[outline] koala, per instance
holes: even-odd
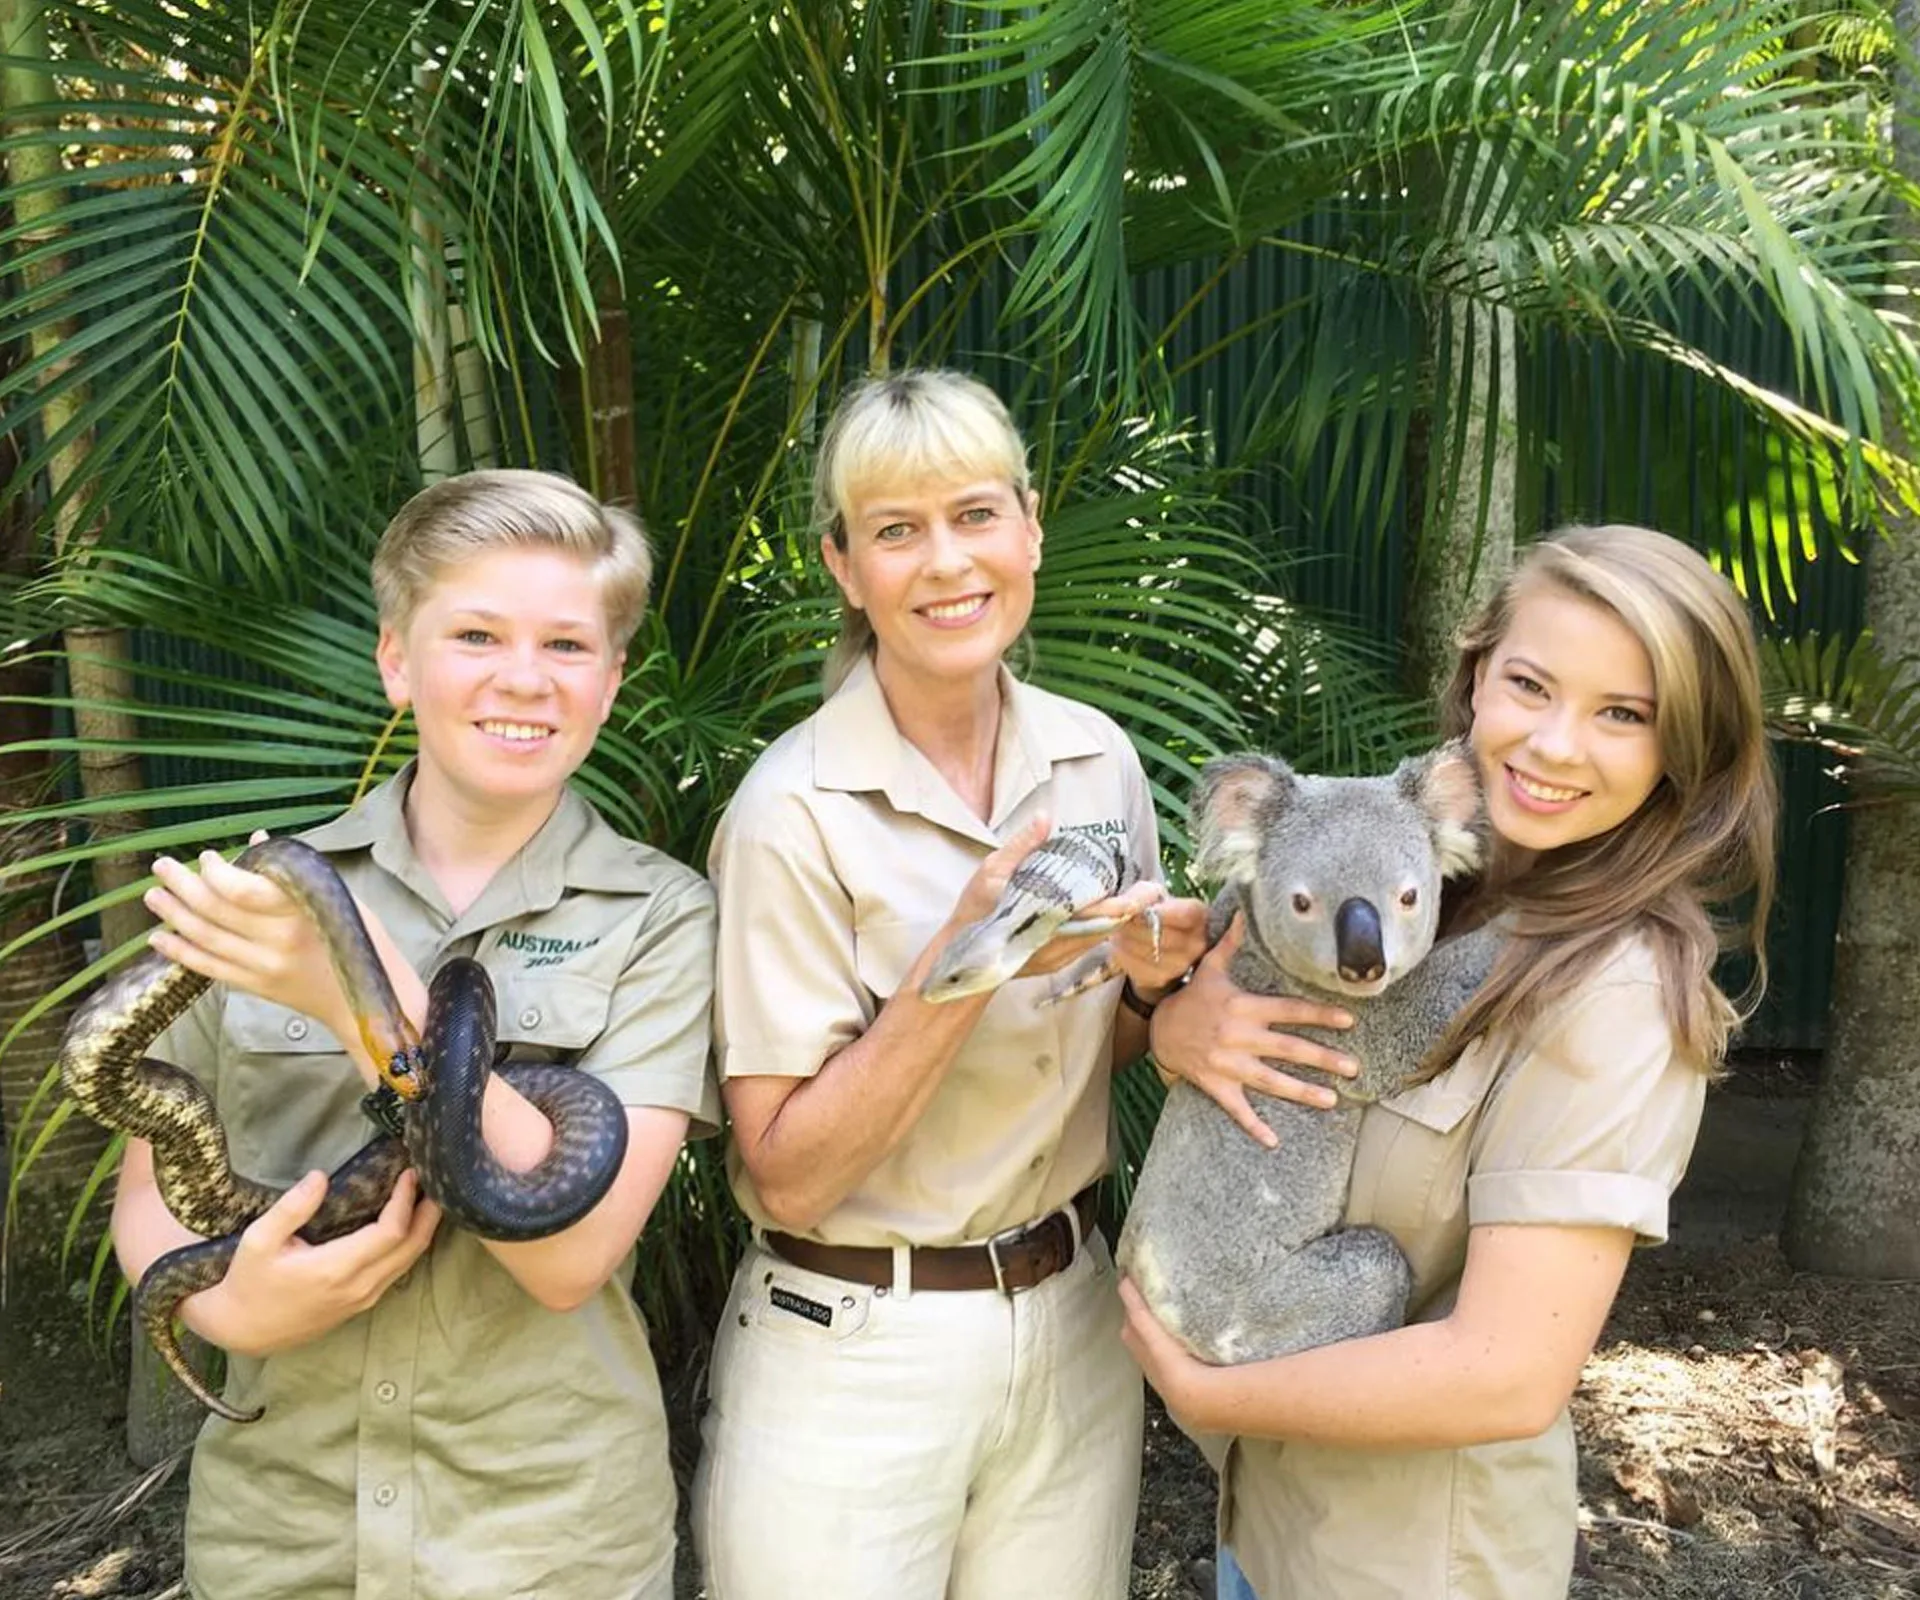
[[[1157,1317],[1197,1357],[1214,1365],[1254,1361],[1397,1327],[1405,1320],[1412,1275],[1398,1246],[1384,1230],[1343,1226],[1351,1165],[1364,1106],[1400,1088],[1491,967],[1498,936],[1487,926],[1434,947],[1443,879],[1474,869],[1480,858],[1483,804],[1472,756],[1458,742],[1405,762],[1389,776],[1346,778],[1299,775],[1278,759],[1237,755],[1205,766],[1194,802],[1198,876],[1225,881],[1211,909],[1209,932],[1216,940],[1239,911],[1246,931],[1229,973],[1243,990],[1335,1004],[1355,1017],[1351,1031],[1326,1037],[1362,1063],[1358,1079],[1335,1084],[1342,1102],[1329,1112],[1254,1093],[1256,1113],[1280,1138],[1273,1151],[1256,1144],[1210,1097],[1182,1081],[1172,1086],[1136,1186],[1117,1257]]]

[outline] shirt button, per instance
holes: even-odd
[[[534,1006],[527,1006],[519,1014],[519,1025],[524,1028],[532,1028],[538,1025],[542,1019],[542,1014],[539,1008]]]
[[[287,1038],[294,1041],[304,1040],[309,1031],[309,1022],[303,1017],[296,1016],[289,1019],[285,1026],[285,1033]]]
[[[410,1268],[401,1273],[394,1281],[394,1287],[403,1290],[409,1286],[412,1278],[412,1269]]]
[[[382,1483],[374,1491],[373,1498],[376,1504],[382,1507],[391,1506],[397,1498],[397,1490],[391,1483]]]
[[[1055,1065],[1053,1055],[1047,1053],[1043,1053],[1036,1057],[1035,1065],[1039,1071],[1048,1071]]]
[[[375,1393],[378,1400],[383,1403],[392,1403],[397,1397],[399,1391],[397,1385],[391,1381],[382,1381],[376,1386]]]
[[[1044,1155],[1040,1155],[1035,1157],[1029,1164],[1029,1171],[1039,1171],[1045,1164],[1046,1159]]]

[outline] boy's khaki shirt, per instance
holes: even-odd
[[[664,1414],[644,1327],[630,1298],[631,1257],[589,1303],[565,1315],[542,1309],[470,1234],[443,1220],[428,1253],[368,1311],[304,1346],[261,1360],[233,1358],[225,1392],[238,1405],[265,1405],[263,1420],[241,1426],[210,1418],[195,1449],[187,1531],[187,1581],[196,1600],[464,1600],[477,1595],[592,1600],[670,1593],[675,1493],[668,1467]],[[479,958],[496,984],[500,1040],[518,1060],[570,1060],[610,1084],[624,1104],[686,1110],[704,1133],[718,1123],[717,1092],[707,1071],[713,918],[711,891],[691,869],[615,833],[585,801],[568,790],[551,819],[458,919],[412,853],[401,810],[410,770],[305,839],[325,851],[424,978],[456,953]],[[320,1024],[252,997],[215,990],[157,1044],[154,1054],[196,1072],[215,1094],[238,1172],[282,1185],[336,1165],[369,1137],[359,1076]]]
[[[990,820],[976,818],[916,747],[898,733],[870,661],[861,663],[827,704],[765,751],[735,797],[715,838],[708,866],[721,902],[715,1029],[722,1076],[812,1077],[835,1051],[861,1036],[950,913],[985,856],[1042,810],[1057,829],[1082,828],[1121,838],[1137,876],[1159,879],[1155,822],[1148,785],[1132,745],[1104,714],[1001,675],[1003,704]],[[1043,1003],[1066,975],[1010,981],[995,994],[918,1121],[890,1154],[809,1236],[845,1246],[942,1245],[979,1240],[1062,1206],[1109,1167],[1109,1086],[1118,979],[1055,1006]],[[735,1194],[754,1223],[774,1228],[734,1147],[728,1157]]]
[[[1666,1239],[1669,1197],[1684,1173],[1701,1117],[1707,1078],[1675,1050],[1652,952],[1638,942],[1624,947],[1560,1016],[1542,1025],[1503,1072],[1493,1052],[1476,1046],[1442,1076],[1366,1110],[1350,1184],[1347,1224],[1383,1226],[1401,1244],[1414,1271],[1412,1318],[1436,1321],[1453,1309],[1473,1225],[1514,1224],[1621,1227],[1652,1244]],[[1537,1438],[1450,1450],[1366,1450],[1250,1439],[1234,1440],[1223,1474],[1222,1532],[1263,1600],[1564,1600],[1571,1574],[1577,1513],[1573,1428],[1565,1411]]]

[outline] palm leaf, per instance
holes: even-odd
[[[1775,736],[1819,747],[1835,759],[1835,771],[1863,796],[1879,801],[1920,799],[1920,658],[1885,656],[1871,631],[1862,633],[1848,646],[1840,636],[1806,635],[1798,638],[1762,641],[1766,712]]]

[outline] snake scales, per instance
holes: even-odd
[[[320,929],[384,1088],[368,1098],[369,1113],[385,1128],[330,1175],[327,1197],[299,1236],[312,1244],[337,1238],[374,1221],[404,1169],[414,1166],[422,1189],[453,1220],[488,1239],[525,1241],[557,1233],[580,1219],[605,1195],[625,1156],[628,1123],[617,1098],[603,1082],[571,1067],[513,1063],[499,1074],[553,1123],[553,1148],[536,1168],[517,1173],[502,1166],[481,1137],[480,1112],[495,1046],[494,994],[484,967],[463,957],[448,961],[432,979],[424,1031],[417,1035],[401,1009],[348,889],[323,855],[297,840],[276,838],[248,848],[235,863],[280,884]],[[86,1113],[111,1129],[151,1142],[158,1193],[175,1218],[205,1240],[164,1253],[143,1273],[134,1295],[136,1315],[164,1361],[204,1405],[236,1423],[257,1419],[216,1396],[185,1361],[173,1329],[180,1301],[221,1281],[232,1262],[242,1231],[285,1192],[235,1173],[212,1097],[189,1073],[144,1055],[150,1044],[208,988],[208,980],[153,952],[117,972],[75,1015],[63,1040],[59,1062],[66,1088]]]

